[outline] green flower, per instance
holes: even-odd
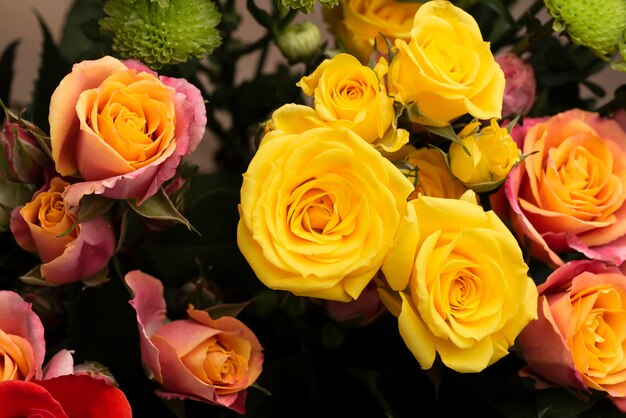
[[[220,32],[215,28],[220,21],[221,16],[214,3],[208,0],[108,0],[104,7],[104,11],[107,16],[99,21],[101,32],[113,33],[113,49],[119,52],[123,57],[138,59],[153,69],[157,69],[165,65],[183,63],[194,57],[200,58],[221,44]]]
[[[280,0],[280,7],[286,9],[288,8],[296,10],[300,10],[306,13],[311,13],[316,0]],[[321,5],[325,7],[330,8],[337,6],[340,0],[318,0]]]
[[[566,31],[574,42],[580,45],[587,46],[606,59],[613,54],[624,49],[626,29],[626,0],[607,0],[603,1],[577,0],[544,0],[549,12],[555,20],[553,27],[557,32]]]

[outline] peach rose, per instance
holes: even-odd
[[[626,134],[614,120],[602,118],[597,114],[575,109],[548,118],[525,120],[523,126],[518,126],[511,132],[524,154],[536,153],[525,160],[511,172],[500,193],[491,200],[494,208],[502,217],[508,212],[518,236],[527,242],[533,255],[539,259],[557,266],[564,264],[559,254],[574,250],[589,258],[598,259],[618,265],[626,259]]]
[[[39,318],[31,309],[31,304],[24,301],[17,293],[10,291],[0,291],[0,381],[42,379],[42,365],[45,354],[44,328]]]
[[[71,186],[66,192],[66,200],[75,207],[84,194],[97,194],[118,199],[137,199],[140,203],[155,193],[163,182],[173,177],[181,158],[194,150],[201,139],[206,125],[205,107],[199,90],[185,80],[160,76],[134,60],[122,62],[108,55],[98,60],[81,62],[74,65],[72,72],[63,79],[51,97],[49,118],[52,155],[58,173],[64,176],[80,175],[85,181]]]
[[[563,265],[555,270],[539,288],[538,320],[530,323],[520,335],[520,343],[523,354],[532,374],[549,383],[585,390],[591,389],[605,392],[626,410],[626,277],[622,271],[597,260],[576,260]]]
[[[25,250],[37,252],[42,263],[40,270],[43,278],[49,283],[58,285],[83,280],[97,273],[105,267],[115,251],[115,237],[111,227],[103,216],[81,222],[67,234],[62,235],[74,226],[76,219],[76,208],[70,208],[63,196],[63,191],[71,185],[58,177],[54,177],[49,184],[36,193],[31,201],[23,206],[16,207],[12,212],[10,227],[18,244]]]
[[[405,2],[393,0],[342,0],[339,5],[333,8],[324,8],[323,15],[332,33],[336,36],[340,43],[347,52],[357,57],[361,63],[366,64],[374,51],[374,43],[378,52],[383,55],[389,54],[388,47],[381,33],[392,43],[397,39],[409,40],[413,17],[422,3],[416,2]]]
[[[165,399],[183,399],[187,398],[227,407],[240,413],[244,413],[247,388],[255,382],[261,372],[263,359],[262,348],[254,333],[240,321],[232,317],[223,317],[213,320],[206,311],[187,309],[189,319],[167,321],[163,286],[159,280],[139,271],[131,271],[125,276],[125,280],[133,295],[130,303],[136,309],[142,358],[151,377],[161,385],[161,389],[157,391],[157,395]]]

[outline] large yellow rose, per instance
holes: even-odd
[[[384,77],[387,71],[387,62],[382,58],[374,70],[361,64],[357,59],[348,54],[339,54],[332,58],[323,61],[312,74],[304,77],[297,83],[306,95],[314,97],[314,106],[321,119],[326,123],[334,127],[345,127],[354,131],[366,141],[386,151],[395,151],[408,142],[409,138],[408,132],[403,129],[397,129],[395,125],[395,113],[392,99],[388,97],[384,83]]]
[[[365,65],[373,51],[375,42],[378,51],[383,54],[388,54],[387,44],[381,34],[383,35],[392,43],[398,38],[408,40],[414,15],[422,3],[416,2],[404,2],[392,0],[344,0],[336,7],[324,10],[324,18],[329,25],[330,30],[339,40],[346,51],[355,56]]]
[[[414,187],[394,165],[352,131],[344,128],[327,128],[321,127],[290,135],[278,129],[267,134],[244,176],[241,192],[240,219],[238,230],[238,246],[260,280],[270,288],[290,291],[297,295],[344,301],[355,300],[377,272],[393,243],[406,210],[406,199]]]
[[[392,313],[398,316],[399,328],[402,337],[424,370],[431,367],[438,353],[445,365],[459,372],[478,372],[505,356],[517,336],[531,319],[536,318],[537,291],[533,282],[527,275],[527,268],[516,240],[499,218],[491,211],[485,212],[480,206],[472,202],[472,191],[459,200],[422,196],[409,202],[409,215],[397,245],[391,252],[383,267],[387,284],[379,289],[381,297]]]
[[[473,17],[461,9],[444,0],[433,0],[424,4],[416,13],[409,42],[398,38],[395,42],[396,53],[389,65],[388,83],[389,91],[400,102],[414,105],[409,107],[409,116],[416,122],[428,125],[442,125],[467,113],[479,119],[500,118],[505,84],[504,74],[492,55],[489,43],[484,42],[479,27]]]

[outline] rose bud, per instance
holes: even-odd
[[[480,122],[472,122],[463,129],[459,135],[461,143],[452,143],[449,150],[450,169],[453,175],[470,188],[477,192],[486,192],[494,189],[502,183],[516,163],[520,161],[521,155],[520,151],[506,128],[501,128],[494,117],[489,125],[479,131]],[[469,151],[469,155],[463,148],[461,144]]]
[[[502,113],[503,117],[519,114],[523,115],[529,112],[534,102],[536,91],[536,80],[532,66],[523,60],[516,54],[510,52],[495,57],[496,62],[501,66],[505,76],[505,88],[503,102]]]
[[[329,300],[326,304],[326,310],[329,316],[336,321],[341,322],[350,322],[354,321],[358,326],[365,326],[371,323],[383,313],[386,309],[379,296],[375,284],[372,282],[364,289],[356,300],[348,302],[333,301]]]
[[[49,159],[30,133],[22,126],[18,123],[12,122],[7,122],[0,134],[0,175],[9,181],[16,182],[35,183],[42,179],[43,174],[42,167],[48,163]]]

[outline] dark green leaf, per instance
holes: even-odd
[[[424,129],[425,129],[429,132],[444,138],[448,139],[462,147],[462,148],[467,155],[471,155],[469,151],[461,141],[454,131],[454,130],[450,124],[443,126],[434,126],[422,125]]]
[[[76,226],[82,222],[94,219],[108,212],[115,202],[115,200],[98,195],[92,194],[94,195],[87,195],[82,198],[80,202],[80,206],[74,223],[70,228],[58,236],[60,237],[67,236]]]
[[[84,56],[86,51],[93,49],[95,45],[94,40],[85,34],[85,26],[90,30],[95,29],[100,37],[99,28],[97,22],[100,18],[104,17],[101,0],[75,0],[67,13],[60,43],[59,44],[59,52],[70,62],[75,62],[80,60]]]
[[[579,392],[570,391],[562,388],[551,388],[539,391],[537,395],[537,406],[538,418],[561,417],[567,417],[574,416],[588,410],[600,399],[605,395],[598,392],[590,394]]]
[[[56,286],[46,281],[41,274],[40,265],[37,265],[25,274],[19,278],[23,283],[39,286],[43,286],[51,287]]]
[[[139,205],[133,200],[128,200],[129,205],[135,212],[141,216],[149,219],[167,221],[173,221],[185,225],[190,230],[200,234],[183,215],[178,212],[165,192],[161,188],[157,193]]]
[[[6,103],[10,103],[10,98],[11,86],[14,74],[13,70],[17,47],[19,43],[19,40],[15,40],[7,46],[0,57],[0,80],[3,80],[0,84],[0,101]],[[4,113],[0,113],[0,125],[4,122],[5,117]]]
[[[494,11],[508,23],[514,26],[515,21],[509,10],[509,7],[501,0],[477,0],[478,2],[483,4],[490,8]]]
[[[41,61],[32,100],[32,119],[35,124],[45,132],[49,131],[49,124],[48,119],[50,100],[52,94],[60,82],[71,70],[70,64],[62,57],[53,41],[51,34],[42,17],[38,14],[36,14],[38,20],[42,31],[44,40]]]
[[[231,317],[235,317],[253,301],[248,301],[241,303],[225,303],[217,305],[204,309],[209,315],[213,320],[226,316]]]

